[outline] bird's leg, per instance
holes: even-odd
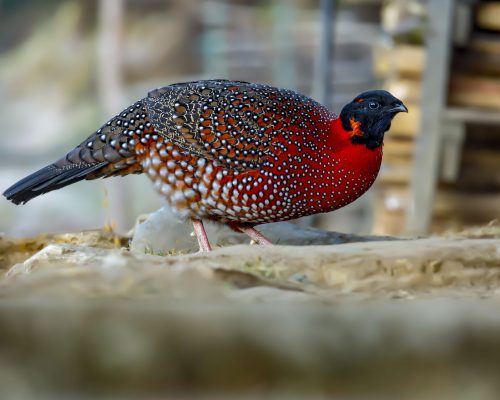
[[[254,228],[250,226],[244,225],[231,225],[232,228],[236,230],[246,234],[247,235],[253,240],[257,242],[258,244],[268,246],[273,244],[271,241],[260,232]]]
[[[193,226],[195,235],[196,235],[198,241],[199,247],[199,252],[210,252],[212,249],[205,230],[202,220],[198,219],[192,219]]]

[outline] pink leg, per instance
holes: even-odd
[[[207,236],[204,227],[202,220],[196,219],[192,219],[193,226],[194,228],[194,232],[197,238],[199,246],[199,252],[209,252],[212,250]]]
[[[252,239],[254,240],[261,245],[272,245],[272,242],[267,238],[260,232],[252,227],[242,226],[238,226],[237,229],[246,234]]]

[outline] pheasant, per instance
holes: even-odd
[[[2,194],[16,204],[25,203],[35,197],[82,180],[145,172],[153,182],[155,188],[181,217],[191,219],[201,252],[210,251],[211,247],[203,226],[203,219],[217,221],[247,234],[262,245],[272,243],[253,227],[258,224],[288,220],[308,215],[336,210],[355,200],[371,187],[380,169],[384,134],[390,127],[392,119],[397,113],[409,111],[402,102],[386,91],[375,90],[362,93],[342,108],[339,117],[312,99],[293,91],[261,84],[224,80],[204,80],[170,85],[154,90],[113,118],[62,158],[17,182]]]

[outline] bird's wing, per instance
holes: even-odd
[[[283,145],[282,140],[284,132],[299,131],[306,133],[312,132],[314,121],[329,113],[325,108],[311,99],[290,90],[279,89],[270,86],[238,81],[213,80],[182,83],[169,86],[152,91],[145,100],[148,115],[157,132],[189,153],[213,160],[228,168],[239,170],[253,169],[274,157]]]

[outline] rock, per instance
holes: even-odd
[[[165,254],[171,252],[190,252],[197,251],[198,247],[196,239],[192,234],[192,223],[179,219],[170,207],[166,206],[151,214],[144,220],[138,221],[134,230],[130,246],[132,250],[140,252],[150,252],[154,254]],[[302,228],[289,222],[280,222],[258,226],[259,230],[276,244],[296,245],[327,244],[335,244],[355,242],[389,240],[395,238],[376,236],[362,236]],[[207,221],[205,227],[209,238],[212,244],[223,246],[234,244],[249,243],[249,239],[246,235],[238,233],[223,225]]]
[[[474,227],[470,227],[464,230],[457,232],[448,232],[443,235],[447,237],[464,238],[478,239],[479,238],[500,238],[500,220],[492,220],[490,223],[484,226]]]
[[[25,260],[51,243],[69,243],[77,245],[103,248],[107,249],[114,248],[119,248],[128,245],[128,239],[113,232],[108,229],[103,230],[87,231],[75,233],[55,234],[41,234],[32,238],[16,239],[10,238],[3,234],[0,234],[0,271],[8,269],[14,264]]]
[[[263,296],[274,300],[263,303],[208,300],[119,302],[95,301],[77,302],[28,299],[12,303],[0,302],[0,363],[2,367],[0,395],[23,388],[23,399],[66,398],[71,394],[89,392],[96,398],[121,398],[126,391],[127,397],[152,398],[204,396],[210,398],[254,398],[257,387],[260,398],[308,398],[334,398],[469,399],[496,400],[500,392],[498,381],[498,363],[500,359],[500,322],[498,303],[461,299],[428,299],[342,303],[335,305],[303,303],[291,301],[275,303],[273,296]]]
[[[131,396],[140,398],[191,395],[236,398],[247,395],[286,397],[315,398],[326,395],[340,398],[469,399],[499,399],[498,368],[500,361],[500,239],[488,235],[484,239],[436,238],[363,242],[316,246],[225,246],[207,254],[152,255],[106,245],[102,247],[65,243],[50,244],[12,268],[0,281],[0,398],[60,398],[85,391],[99,398]]]
[[[400,241],[363,242],[324,246],[246,246],[242,245],[222,247],[210,253],[160,256],[129,251],[125,249],[107,249],[67,244],[50,244],[27,260],[12,267],[7,274],[7,279],[42,272],[44,276],[52,274],[74,276],[94,274],[96,282],[110,274],[119,277],[123,275],[132,284],[137,280],[141,281],[144,275],[153,271],[165,275],[165,279],[182,271],[195,271],[203,277],[215,277],[236,287],[253,287],[261,285],[294,290],[298,288],[307,291],[312,288],[315,293],[324,289],[334,289],[337,295],[353,293],[363,293],[370,296],[397,296],[400,291],[423,294],[433,290],[455,289],[466,287],[473,291],[477,288],[484,296],[493,294],[496,286],[500,284],[500,241],[496,239],[463,239],[429,238]],[[7,280],[0,283],[4,289],[15,284]],[[65,288],[67,282],[63,280],[57,283]]]
[[[132,297],[144,295],[164,296],[168,297],[174,294],[176,298],[191,298],[193,292],[202,297],[208,293],[222,295],[230,288],[273,287],[285,290],[300,290],[296,286],[269,280],[262,276],[248,272],[228,269],[222,263],[207,265],[200,264],[193,266],[183,257],[166,257],[136,253],[123,249],[106,249],[66,244],[51,244],[21,263],[14,265],[6,274],[6,279],[0,282],[0,298],[42,296],[91,297]],[[221,282],[230,286],[221,287]]]

